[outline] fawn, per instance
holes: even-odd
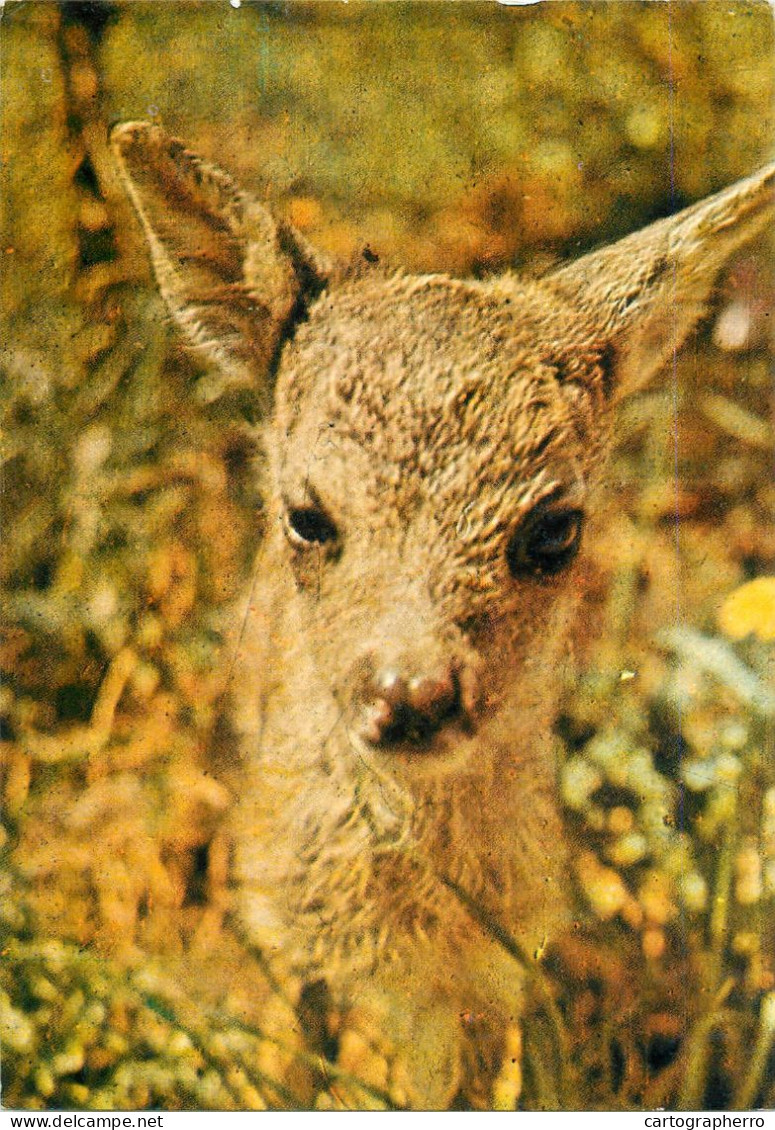
[[[618,401],[650,381],[700,317],[720,266],[765,224],[773,210],[774,165],[686,210],[534,281],[507,274],[482,281],[411,275],[370,264],[339,268],[228,177],[153,125],[129,122],[113,130],[113,148],[145,232],[161,294],[187,343],[231,382],[264,390],[267,524],[232,681],[232,717],[241,748],[240,783],[230,820],[235,908],[250,939],[296,986],[325,979],[335,1007],[358,1023],[389,1034],[397,1062],[393,1092],[409,1106],[445,1106],[460,1084],[466,1039],[460,1013],[477,1010],[496,1031],[519,1020],[524,980],[514,946],[530,960],[567,918],[566,855],[556,790],[551,731],[560,666],[577,604],[577,562],[597,507]]]

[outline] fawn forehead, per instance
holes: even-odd
[[[417,492],[420,483],[428,493],[468,492],[492,482],[500,488],[528,483],[558,464],[583,468],[585,450],[579,434],[577,412],[556,376],[564,352],[573,353],[577,330],[573,314],[538,284],[526,284],[507,296],[491,293],[485,285],[438,277],[382,276],[375,272],[332,289],[320,299],[286,350],[277,382],[277,419],[286,475],[310,473],[310,453],[330,453],[329,466],[339,457],[361,462],[374,487]]]

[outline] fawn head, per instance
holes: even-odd
[[[294,230],[220,172],[151,125],[130,122],[114,130],[113,144],[146,233],[162,295],[188,343],[232,385],[256,387],[273,407],[265,434],[271,469],[267,492],[276,552],[292,579],[306,648],[357,740],[415,766],[423,755],[465,750],[484,720],[510,701],[534,727],[547,712],[547,696],[574,596],[574,568],[610,443],[613,405],[648,381],[700,317],[720,264],[764,223],[772,203],[773,168],[535,282],[506,275],[484,282],[386,272],[371,265],[339,270]]]

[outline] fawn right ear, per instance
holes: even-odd
[[[331,267],[290,225],[275,219],[267,208],[236,186],[229,176],[195,155],[157,126],[134,121],[113,127],[111,140],[126,186],[148,238],[154,270],[165,303],[189,345],[218,368],[228,386],[254,386],[269,370],[287,325],[302,313],[306,303],[325,288]]]
[[[770,223],[775,207],[775,164],[670,217],[659,221],[611,245],[591,253],[552,274],[549,281],[589,318],[608,358],[606,385],[614,399],[642,388],[680,345],[704,312],[718,272],[733,253]]]

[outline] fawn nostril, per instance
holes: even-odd
[[[399,706],[407,700],[407,683],[394,668],[387,668],[374,679],[374,690],[379,697],[392,706]]]
[[[372,744],[390,745],[409,743],[417,745],[428,742],[443,725],[456,719],[463,712],[459,678],[456,670],[451,665],[440,673],[414,676],[408,679],[401,676],[395,668],[387,668],[370,680],[362,712],[361,735]]]
[[[459,701],[459,692],[457,676],[454,671],[450,670],[440,677],[418,677],[411,680],[408,685],[408,699],[411,709],[432,721],[440,721],[456,711]]]
[[[387,735],[393,732],[397,726],[397,712],[383,699],[377,699],[362,708],[359,730],[362,737],[373,745],[378,745],[388,740]]]

